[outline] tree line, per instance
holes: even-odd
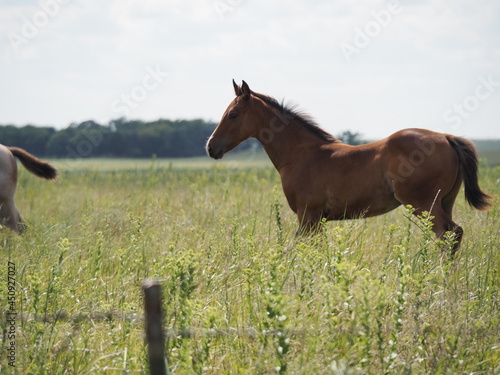
[[[63,129],[59,129],[29,125],[21,127],[9,125],[0,126],[0,143],[11,146],[21,147],[40,157],[65,158],[82,157],[126,157],[149,158],[155,155],[159,157],[180,157],[199,156],[205,153],[204,147],[206,141],[215,128],[216,124],[199,119],[191,120],[168,120],[162,119],[155,121],[147,122],[136,120],[117,119],[103,125],[93,121],[87,121],[80,123],[74,123]]]
[[[29,125],[18,127],[11,125],[0,125],[0,144],[24,148],[38,157],[61,158],[116,157],[147,158],[155,157],[189,157],[205,155],[205,143],[215,128],[217,124],[200,119],[188,120],[171,120],[161,119],[149,122],[121,119],[111,120],[108,124],[103,125],[91,120],[80,123],[74,123],[63,129],[59,129]],[[352,144],[360,141],[359,134],[346,131],[338,136],[346,143]],[[250,140],[241,145],[237,150],[241,151],[262,147],[254,140]]]

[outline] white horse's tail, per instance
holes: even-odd
[[[16,147],[6,147],[14,156],[18,158],[25,168],[32,173],[39,177],[50,180],[54,180],[57,176],[57,169],[50,164],[44,161],[37,158],[23,149]]]

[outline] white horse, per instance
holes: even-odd
[[[0,144],[0,224],[20,233],[24,231],[25,227],[24,222],[16,206],[14,199],[17,182],[17,164],[14,157],[17,157],[27,170],[39,177],[50,180],[54,180],[57,176],[57,169],[48,163],[37,158],[21,148],[13,147],[7,147]]]

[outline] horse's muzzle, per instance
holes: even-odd
[[[224,150],[220,147],[219,147],[212,145],[210,139],[207,143],[206,148],[207,154],[211,157],[215,159],[220,159],[222,158],[224,154]]]

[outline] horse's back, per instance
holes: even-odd
[[[393,148],[403,148],[413,150],[418,149],[427,154],[431,154],[435,150],[435,146],[449,145],[445,134],[425,129],[415,128],[409,128],[398,131],[386,138],[386,141],[389,146]]]

